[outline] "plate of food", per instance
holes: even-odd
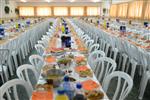
[[[85,57],[83,56],[76,56],[78,57],[74,57],[76,58],[74,59],[76,63],[76,66],[85,65],[87,64],[87,61]]]
[[[98,89],[100,86],[98,83],[91,79],[87,79],[89,80],[86,80],[82,82],[81,81],[82,86],[85,91],[92,91]]]
[[[93,72],[90,70],[92,69],[90,69],[86,66],[77,66],[76,68],[75,66],[75,70],[79,75],[81,77],[93,77]]]
[[[50,91],[34,91],[32,94],[32,99],[30,100],[53,100],[53,91],[52,90]]]
[[[52,55],[57,56],[63,55],[66,51],[65,52],[64,48],[51,48],[50,50]]]
[[[94,90],[90,91],[86,91],[85,94],[85,95],[87,99],[88,100],[99,100],[103,99],[104,95],[104,93],[102,91],[98,90]]]
[[[48,70],[44,73],[41,74],[43,78],[47,81],[48,84],[52,84],[54,87],[58,87],[63,79],[64,75],[65,77],[65,72],[59,69],[51,69],[49,70]]]
[[[71,58],[67,57],[63,57],[59,59],[58,60],[57,62],[60,68],[66,68],[70,67],[72,60]]]
[[[56,67],[56,65],[54,64],[46,64],[42,69],[41,71],[43,71],[41,72],[46,74],[48,70],[55,69]]]
[[[49,55],[45,57],[44,60],[48,63],[55,63],[56,61],[56,57]]]

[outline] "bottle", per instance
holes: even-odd
[[[73,100],[72,99],[74,96],[74,90],[73,83],[72,85],[70,81],[69,83],[69,78],[70,77],[66,76],[64,78],[64,83],[62,85],[65,91],[65,92],[69,98],[69,100]]]
[[[56,100],[69,100],[68,96],[66,95],[64,90],[65,89],[61,88],[59,90],[58,88],[57,94],[58,94],[55,99]]]
[[[86,100],[86,98],[84,96],[84,92],[82,90],[82,85],[79,83],[77,83],[76,86],[76,94],[73,99],[74,100]]]

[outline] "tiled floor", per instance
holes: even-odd
[[[127,100],[138,100],[139,88],[140,81],[141,77],[139,77],[137,71],[136,73],[134,81],[134,85],[133,88],[131,92],[126,99]],[[150,83],[149,83],[146,89],[143,100],[150,100]],[[27,58],[26,56],[26,59],[22,62],[25,64],[29,64],[28,58],[29,56],[33,54],[36,54],[36,52],[37,51],[33,50],[32,51],[29,55]],[[21,97],[20,95],[21,99],[19,100],[27,100],[27,98],[25,94],[21,92],[20,91]],[[115,86],[116,85],[115,82],[111,84],[111,88]],[[12,79],[17,78],[17,76],[15,75],[10,78]],[[113,89],[110,89],[111,92]]]

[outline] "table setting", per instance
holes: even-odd
[[[88,53],[87,50],[86,46],[84,45],[82,40],[78,36],[74,29],[71,25],[69,21],[59,20],[58,23],[65,23],[64,25],[59,24],[57,26],[55,33],[53,33],[49,40],[49,44],[48,48],[45,49],[45,53],[43,55],[44,60],[45,64],[43,65],[41,70],[39,79],[32,94],[31,100],[82,100],[109,100],[107,96],[103,90],[101,85],[97,79],[96,78],[91,68],[88,63],[86,58],[85,53]],[[67,34],[70,34],[71,40],[69,40],[70,45],[68,45],[68,42],[66,37],[66,40],[61,40],[61,38],[62,34],[66,34],[60,29],[63,25],[68,28],[67,29]],[[67,41],[67,42],[63,42],[63,41]]]

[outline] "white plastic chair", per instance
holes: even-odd
[[[40,40],[39,39],[38,44],[41,44],[45,49],[48,45],[48,44],[46,40]]]
[[[118,49],[116,48],[112,48],[112,49],[110,53],[110,57],[115,61],[116,61],[118,53]]]
[[[29,98],[31,97],[33,89],[32,88],[28,83],[23,80],[16,79],[12,79],[14,80],[11,80],[7,82],[3,85],[0,87],[0,100],[7,100],[5,99],[3,99],[7,97],[7,99],[8,100],[12,100],[11,95],[12,97],[12,92],[14,96],[14,98],[15,100],[19,100],[17,90],[17,85],[19,85],[23,86],[26,90]],[[11,88],[10,90],[11,87],[13,90],[12,89],[13,93],[12,91],[10,95]],[[4,97],[5,93],[7,95]]]
[[[99,44],[93,44],[89,49],[89,53],[91,53],[91,52],[99,49]]]
[[[104,51],[106,55],[107,56],[108,56],[109,48],[110,48],[110,44],[109,43],[105,43],[105,47]]]
[[[129,74],[134,81],[134,77],[136,69],[138,64],[134,59],[130,59],[128,62],[126,67],[123,71]]]
[[[86,41],[90,40],[90,37],[86,36],[88,37],[85,37],[82,39],[85,44],[86,42]]]
[[[115,71],[116,67],[116,65],[115,61],[110,58],[106,57],[100,57],[102,58],[97,58],[94,62],[93,60],[94,64],[94,69],[95,67],[94,72],[96,76],[99,81],[99,82],[103,83],[103,81],[106,77],[108,75]]]
[[[45,50],[45,49],[41,44],[37,44],[36,43],[35,48],[38,53],[38,54],[42,56]]]
[[[30,63],[34,66],[35,66],[38,72],[40,72],[41,69],[44,64],[44,60],[41,56],[37,55],[31,55],[29,58]]]
[[[131,77],[127,74],[123,72],[117,71],[114,72],[110,74],[105,78],[103,83],[102,86],[103,90],[107,93],[109,86],[110,85],[112,80],[117,78],[117,82],[116,86],[117,86],[114,94],[112,100],[125,100],[126,96],[127,97],[131,90],[133,86],[133,81]],[[123,80],[123,84],[121,84],[122,82],[121,81]]]
[[[98,58],[105,57],[105,53],[104,52],[100,50],[96,50],[96,51],[91,52],[88,57],[88,62],[91,68],[94,69],[94,60],[96,60]]]
[[[118,66],[118,70],[120,70],[124,71],[126,66],[127,66],[128,56],[128,55],[124,53],[120,53],[119,62]]]
[[[150,68],[148,71],[144,72],[141,80],[140,87],[140,92],[138,98],[141,100],[143,99],[144,93],[147,85],[150,79]]]
[[[87,48],[91,47],[94,42],[94,40],[89,40],[85,42],[85,44],[87,47]]]
[[[24,65],[19,66],[17,70],[17,75],[19,79],[23,80],[28,82],[30,86],[31,85],[34,89],[34,86],[33,86],[31,81],[29,77],[34,77],[29,75],[29,70],[33,72],[31,73],[33,73],[35,78],[34,78],[37,83],[39,77],[39,73],[37,71],[34,66],[28,64],[24,64]]]
[[[8,68],[9,67],[5,66],[5,61],[9,60],[8,59],[9,54],[9,50],[7,49],[0,49],[0,73],[2,80],[3,84],[6,80],[7,82],[9,78]]]

